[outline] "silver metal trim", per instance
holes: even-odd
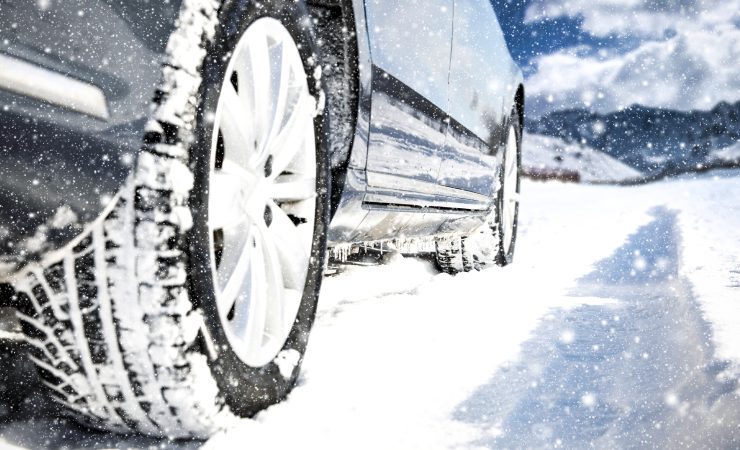
[[[106,99],[102,90],[96,86],[22,60],[0,54],[0,88],[18,94],[34,98],[98,118],[106,120],[110,117]]]
[[[441,195],[454,198],[468,200],[487,205],[491,201],[490,198],[484,195],[434,183],[426,182],[390,174],[367,171],[368,183],[371,187],[379,187],[383,188],[434,195]]]
[[[413,199],[400,197],[396,195],[379,193],[367,193],[364,197],[363,202],[363,206],[373,209],[396,209],[401,208],[416,211],[422,209],[427,211],[436,210],[446,210],[466,212],[476,212],[487,211],[490,205],[475,203],[469,203],[457,201],[453,199],[439,197],[426,199],[418,198]],[[388,207],[381,207],[385,205]]]

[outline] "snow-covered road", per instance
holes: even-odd
[[[740,393],[737,380],[740,364],[740,172],[718,172],[695,179],[686,178],[633,188],[524,182],[517,262],[511,267],[453,276],[436,273],[429,262],[397,256],[381,267],[353,267],[326,280],[317,321],[300,383],[288,400],[203,443],[157,441],[136,437],[126,438],[92,432],[53,417],[48,406],[39,401],[28,404],[23,413],[0,420],[0,448],[86,448],[171,446],[177,448],[260,448],[382,449],[563,448],[740,448]]]

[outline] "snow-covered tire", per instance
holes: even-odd
[[[515,138],[514,147],[507,151],[503,151],[502,165],[504,169],[508,163],[507,156],[514,152],[516,159],[514,163],[517,176],[515,182],[508,187],[515,187],[516,191],[513,196],[505,194],[505,170],[501,170],[499,174],[499,187],[496,199],[495,208],[483,224],[471,234],[463,236],[444,236],[436,239],[435,257],[438,268],[442,271],[451,274],[481,270],[487,266],[493,265],[504,266],[513,262],[514,250],[518,218],[518,195],[520,187],[520,179],[518,175],[521,171],[521,122],[516,107],[512,115],[509,136]],[[512,233],[509,245],[505,245],[504,238],[504,225],[501,219],[505,201],[510,201],[514,200]]]
[[[475,270],[479,270],[486,265],[486,261],[481,261],[481,256],[474,251],[470,249],[470,243],[466,243],[468,236],[455,236],[451,237],[438,238],[436,241],[435,254],[438,268],[445,273],[454,274],[462,272],[467,272]]]
[[[169,39],[162,83],[156,93],[147,132],[131,178],[101,218],[92,224],[70,245],[30,265],[13,280],[20,304],[18,314],[31,351],[31,357],[50,392],[76,418],[87,425],[118,432],[135,432],[171,438],[207,437],[231,424],[239,416],[247,416],[284,398],[295,383],[315,313],[325,256],[329,180],[324,136],[327,125],[321,113],[322,97],[310,24],[302,5],[292,0],[261,2],[227,2],[223,7],[213,0],[183,0],[175,33]],[[248,366],[236,355],[226,337],[216,308],[207,212],[212,118],[231,50],[252,22],[266,16],[279,20],[298,44],[311,96],[315,99],[316,173],[318,192],[309,268],[297,316],[282,348],[273,360],[258,367]]]

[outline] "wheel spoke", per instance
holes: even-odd
[[[510,176],[514,174],[516,170],[517,163],[516,152],[516,143],[510,143],[510,148],[507,152],[506,158],[508,159],[507,164],[507,175]]]
[[[224,161],[224,165],[221,170],[214,171],[211,175],[209,198],[209,224],[213,230],[229,227],[244,222],[246,196],[255,184],[256,178],[254,174],[229,161]]]
[[[512,126],[509,130],[509,134],[505,153],[504,170],[503,201],[501,216],[501,224],[503,232],[502,241],[504,252],[508,253],[512,243],[515,218],[518,199],[517,185],[518,177],[518,147],[515,128]]]
[[[276,202],[294,202],[311,199],[316,197],[316,183],[315,178],[292,174],[284,174],[276,178],[271,190],[271,198]]]
[[[271,64],[271,99],[272,108],[270,116],[269,129],[267,132],[266,138],[261,149],[260,161],[266,159],[268,148],[281,126],[285,116],[291,85],[290,73],[291,69],[289,64],[286,60],[285,49],[285,45],[281,42],[269,48]]]
[[[516,162],[513,162],[511,167],[509,167],[509,168],[506,175],[506,181],[510,184],[516,180],[517,173],[516,172]],[[516,159],[515,155],[510,155],[513,157],[510,159]]]
[[[506,161],[505,181],[507,186],[516,181],[518,160],[517,155],[518,145],[517,147],[516,133],[514,127],[510,127],[509,136],[505,155]]]
[[[249,75],[245,77],[247,81],[251,83],[250,87],[245,86],[244,89],[251,89],[254,103],[254,118],[253,123],[255,127],[256,135],[258,142],[257,148],[264,145],[268,130],[268,125],[271,118],[272,109],[271,104],[271,87],[272,67],[270,59],[268,38],[265,36],[261,36],[250,42],[247,48],[250,61],[250,70]]]
[[[230,82],[226,82],[222,90],[221,99],[223,111],[220,118],[220,129],[223,136],[225,149],[225,158],[231,160],[245,168],[247,167],[248,155],[253,153],[255,149],[255,138],[252,132],[251,125],[255,120],[252,113],[248,108],[246,102],[239,96]]]
[[[276,245],[276,241],[280,237],[275,235],[270,229],[263,229],[263,247],[265,259],[265,269],[266,279],[270,290],[273,294],[269,302],[266,306],[266,333],[272,337],[276,337],[283,329],[284,321],[284,312],[286,291],[284,288],[284,283],[282,265]]]
[[[307,92],[303,92],[298,98],[289,113],[290,115],[285,122],[270,144],[270,153],[274,156],[273,167],[273,178],[289,169],[293,172],[299,172],[303,162],[301,158],[307,156],[298,151],[305,145],[305,141],[309,136],[307,132],[313,124],[312,110],[313,106],[313,99]]]
[[[252,226],[248,226],[243,233],[243,238],[238,241],[244,244],[239,247],[236,242],[233,247],[225,248],[226,252],[222,258],[222,262],[217,272],[221,288],[218,297],[218,307],[222,315],[227,315],[238,298],[243,292],[245,282],[250,279],[250,273],[253,269],[252,259],[254,258],[254,248],[252,245],[254,235]],[[230,237],[225,229],[225,238]],[[229,234],[233,230],[228,230]]]
[[[283,210],[272,202],[273,220],[271,227],[274,231],[276,237],[275,241],[275,245],[278,252],[283,272],[283,277],[286,287],[302,290],[305,280],[310,248],[310,240],[305,243],[299,226],[296,226]]]
[[[242,184],[238,177],[233,176],[220,171],[211,174],[209,198],[209,224],[212,229],[220,229],[232,225],[235,220],[238,220],[238,214],[233,214],[238,205],[241,195]]]
[[[250,225],[246,224],[241,225],[220,229],[223,241],[221,249],[221,257],[217,268],[218,282],[218,286],[225,287],[234,273],[239,264],[242,257],[251,257],[243,254],[251,249],[247,247],[247,243],[251,238]]]
[[[282,283],[279,277],[280,273],[279,264],[270,253],[268,231],[261,225],[258,229],[255,250],[255,267],[252,273],[249,303],[239,308],[240,312],[248,310],[246,317],[239,315],[240,324],[246,322],[246,327],[244,331],[245,344],[248,351],[259,353],[263,346],[268,324],[269,315],[277,303],[280,308],[281,299]]]
[[[247,186],[253,186],[258,182],[259,176],[251,167],[245,167],[230,159],[224,159],[221,169],[216,171],[216,173],[220,173],[226,176],[237,178],[239,181]]]
[[[232,322],[235,334],[241,338],[245,347],[253,351],[260,348],[262,344],[264,332],[265,306],[268,301],[264,271],[264,259],[261,238],[255,235],[254,245],[252,249],[252,259],[251,268],[248,279],[248,285],[244,286],[243,294],[239,298],[235,306],[234,316]]]

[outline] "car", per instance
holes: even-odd
[[[330,257],[340,260],[360,245],[432,253],[442,271],[455,273],[511,263],[516,239],[524,98],[523,76],[510,54],[492,4],[487,0],[268,0],[74,1],[0,2],[0,282],[4,286],[2,306],[14,308],[40,378],[52,396],[82,423],[108,430],[174,438],[207,437],[239,417],[248,417],[286,397],[296,382],[315,314],[322,278]]]

